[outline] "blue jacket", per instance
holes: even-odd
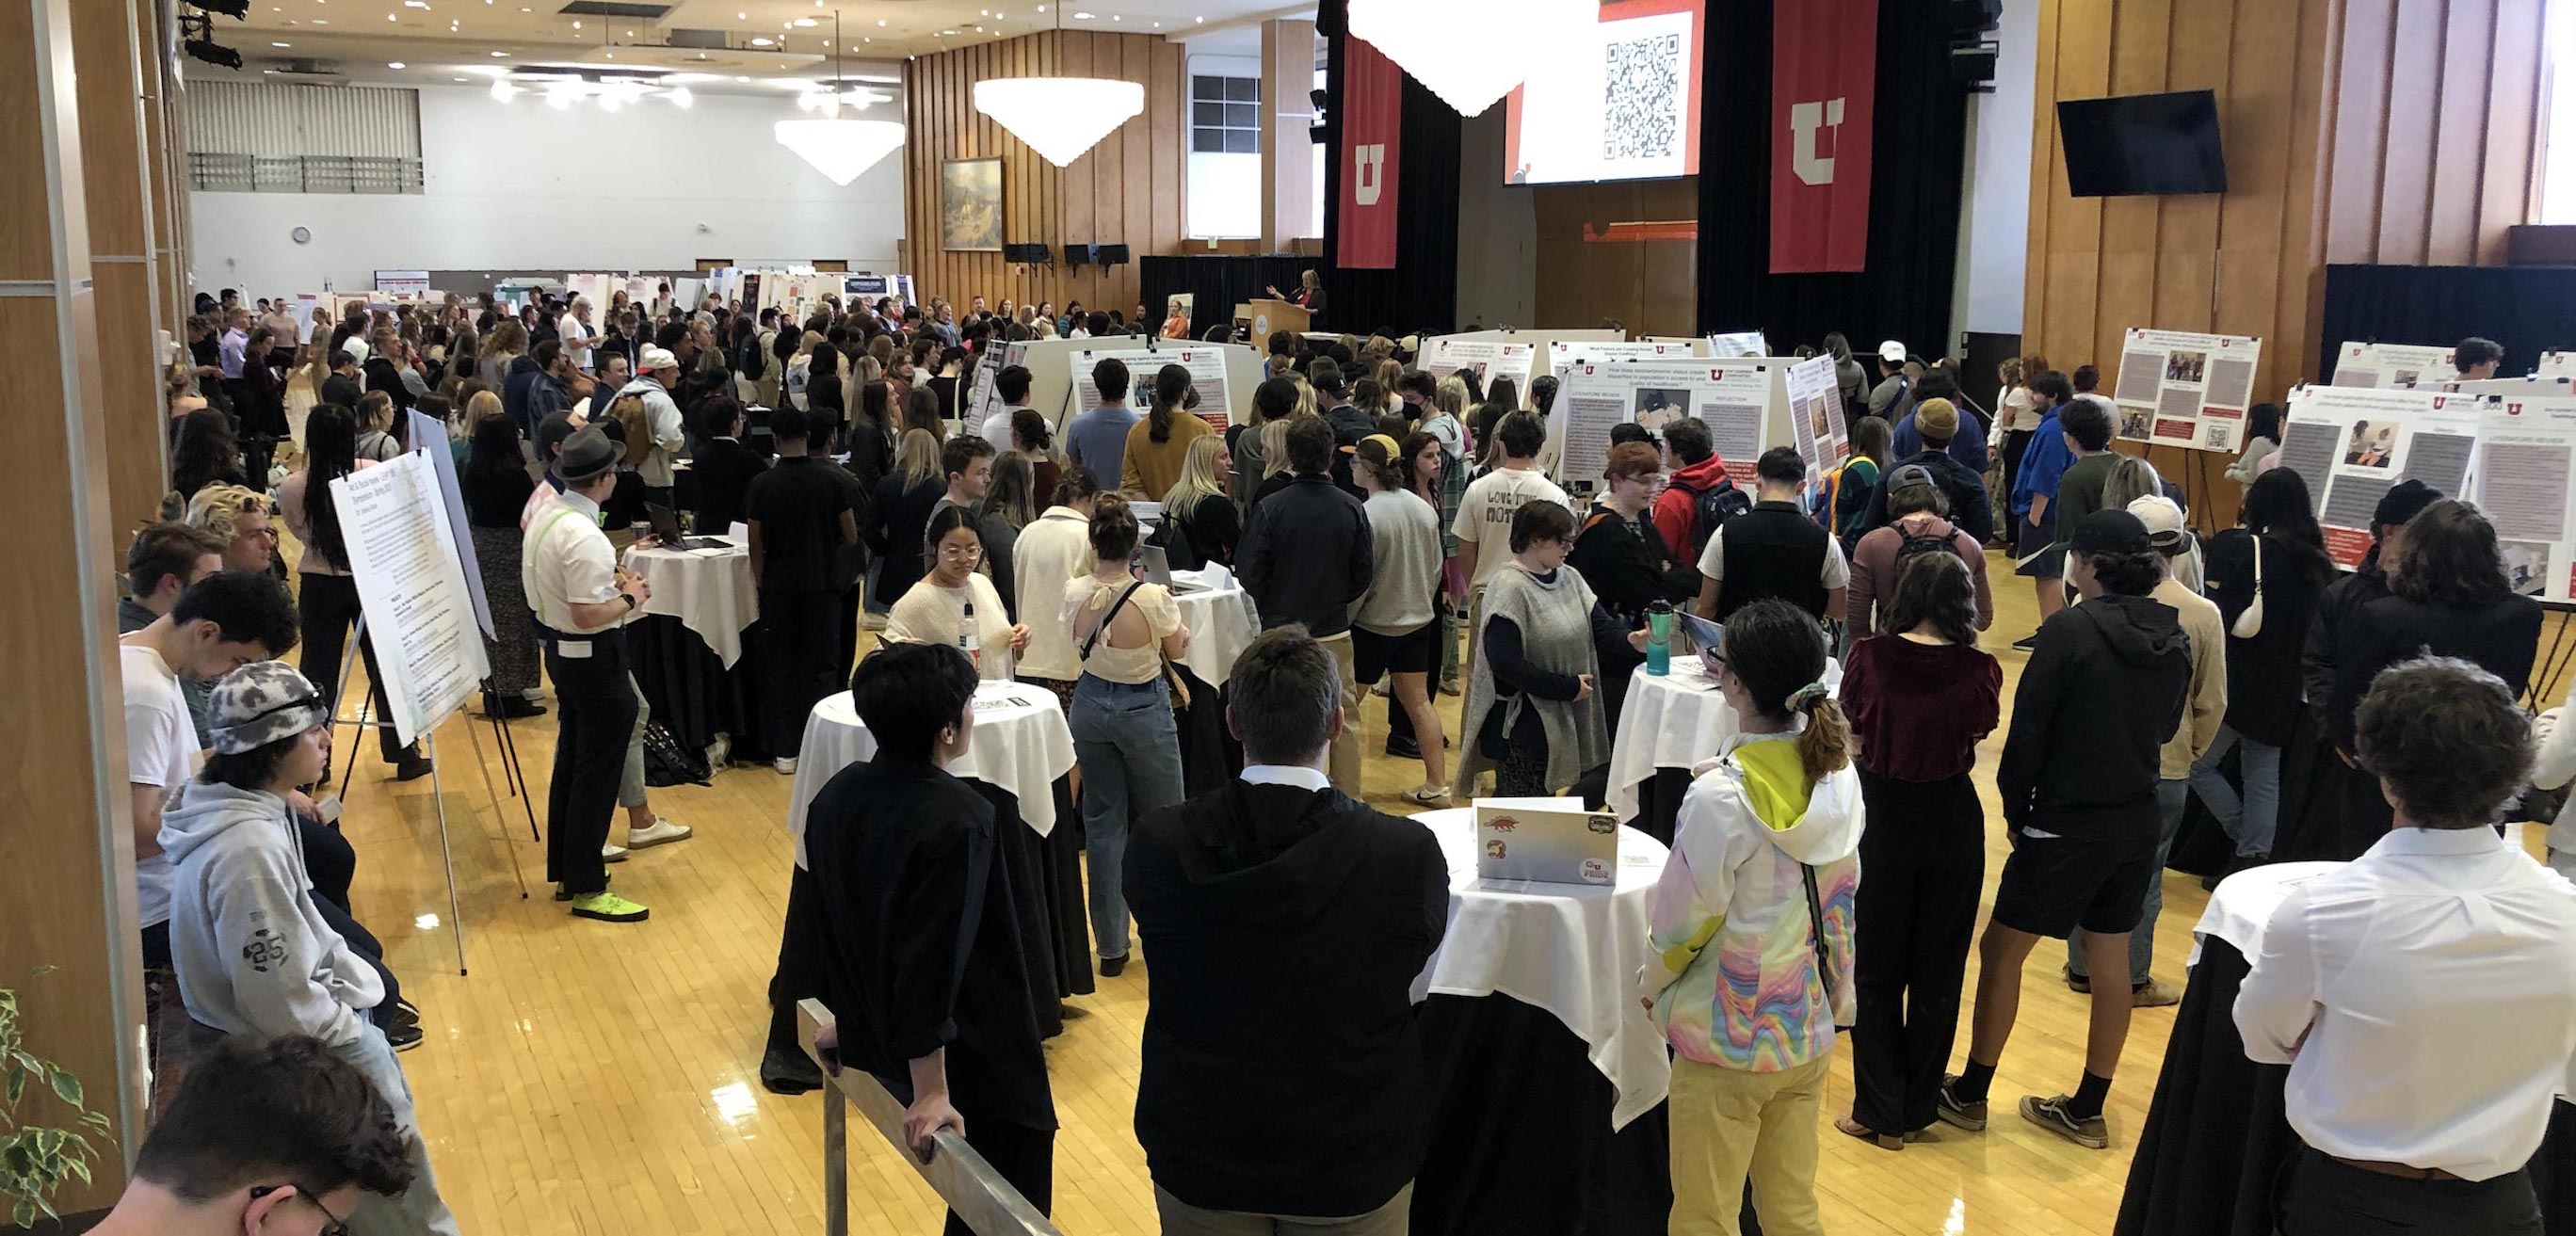
[[[2034,495],[2043,494],[2054,497],[2060,479],[2073,460],[2054,409],[2043,416],[2018,467],[2009,507],[2016,517],[2027,516]]]

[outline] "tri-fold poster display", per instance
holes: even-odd
[[[2114,391],[2117,437],[2128,440],[2233,454],[2241,450],[2261,345],[2260,338],[2132,328],[2126,332]]]

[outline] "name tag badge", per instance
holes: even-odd
[[[593,643],[589,640],[560,639],[556,644],[557,656],[567,659],[587,659],[593,655]]]

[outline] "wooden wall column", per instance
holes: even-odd
[[[96,395],[107,424],[110,526],[121,534],[151,520],[168,485],[155,329],[162,326],[150,183],[147,174],[138,9],[123,3],[81,3],[74,6],[71,30],[78,72],[76,84],[101,380]],[[114,570],[121,536],[111,539],[105,566]]]
[[[140,965],[111,584],[108,466],[82,156],[80,95],[74,75],[74,0],[0,0],[0,114],[14,119],[0,128],[0,336],[29,342],[0,373],[0,406],[9,407],[16,469],[0,493],[0,522],[17,532],[19,579],[0,596],[0,644],[15,651],[18,707],[0,711],[0,853],[0,982],[19,989],[26,1049],[64,1064],[83,1080],[92,1107],[113,1116],[118,1147],[104,1147],[94,1185],[57,1200],[66,1211],[105,1205],[122,1189],[125,1163],[139,1144],[142,1085]],[[55,1123],[50,1099],[36,1099],[19,1114]]]
[[[1315,60],[1315,26],[1312,20],[1272,20],[1261,24],[1261,140],[1262,184],[1264,188],[1263,235],[1264,253],[1287,253],[1289,241],[1322,235],[1322,220],[1314,215],[1315,170],[1311,140],[1308,133]]]

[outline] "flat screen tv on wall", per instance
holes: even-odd
[[[2201,90],[2061,101],[2057,105],[2064,157],[2072,196],[2083,197],[2223,193],[2227,187],[2214,92]]]

